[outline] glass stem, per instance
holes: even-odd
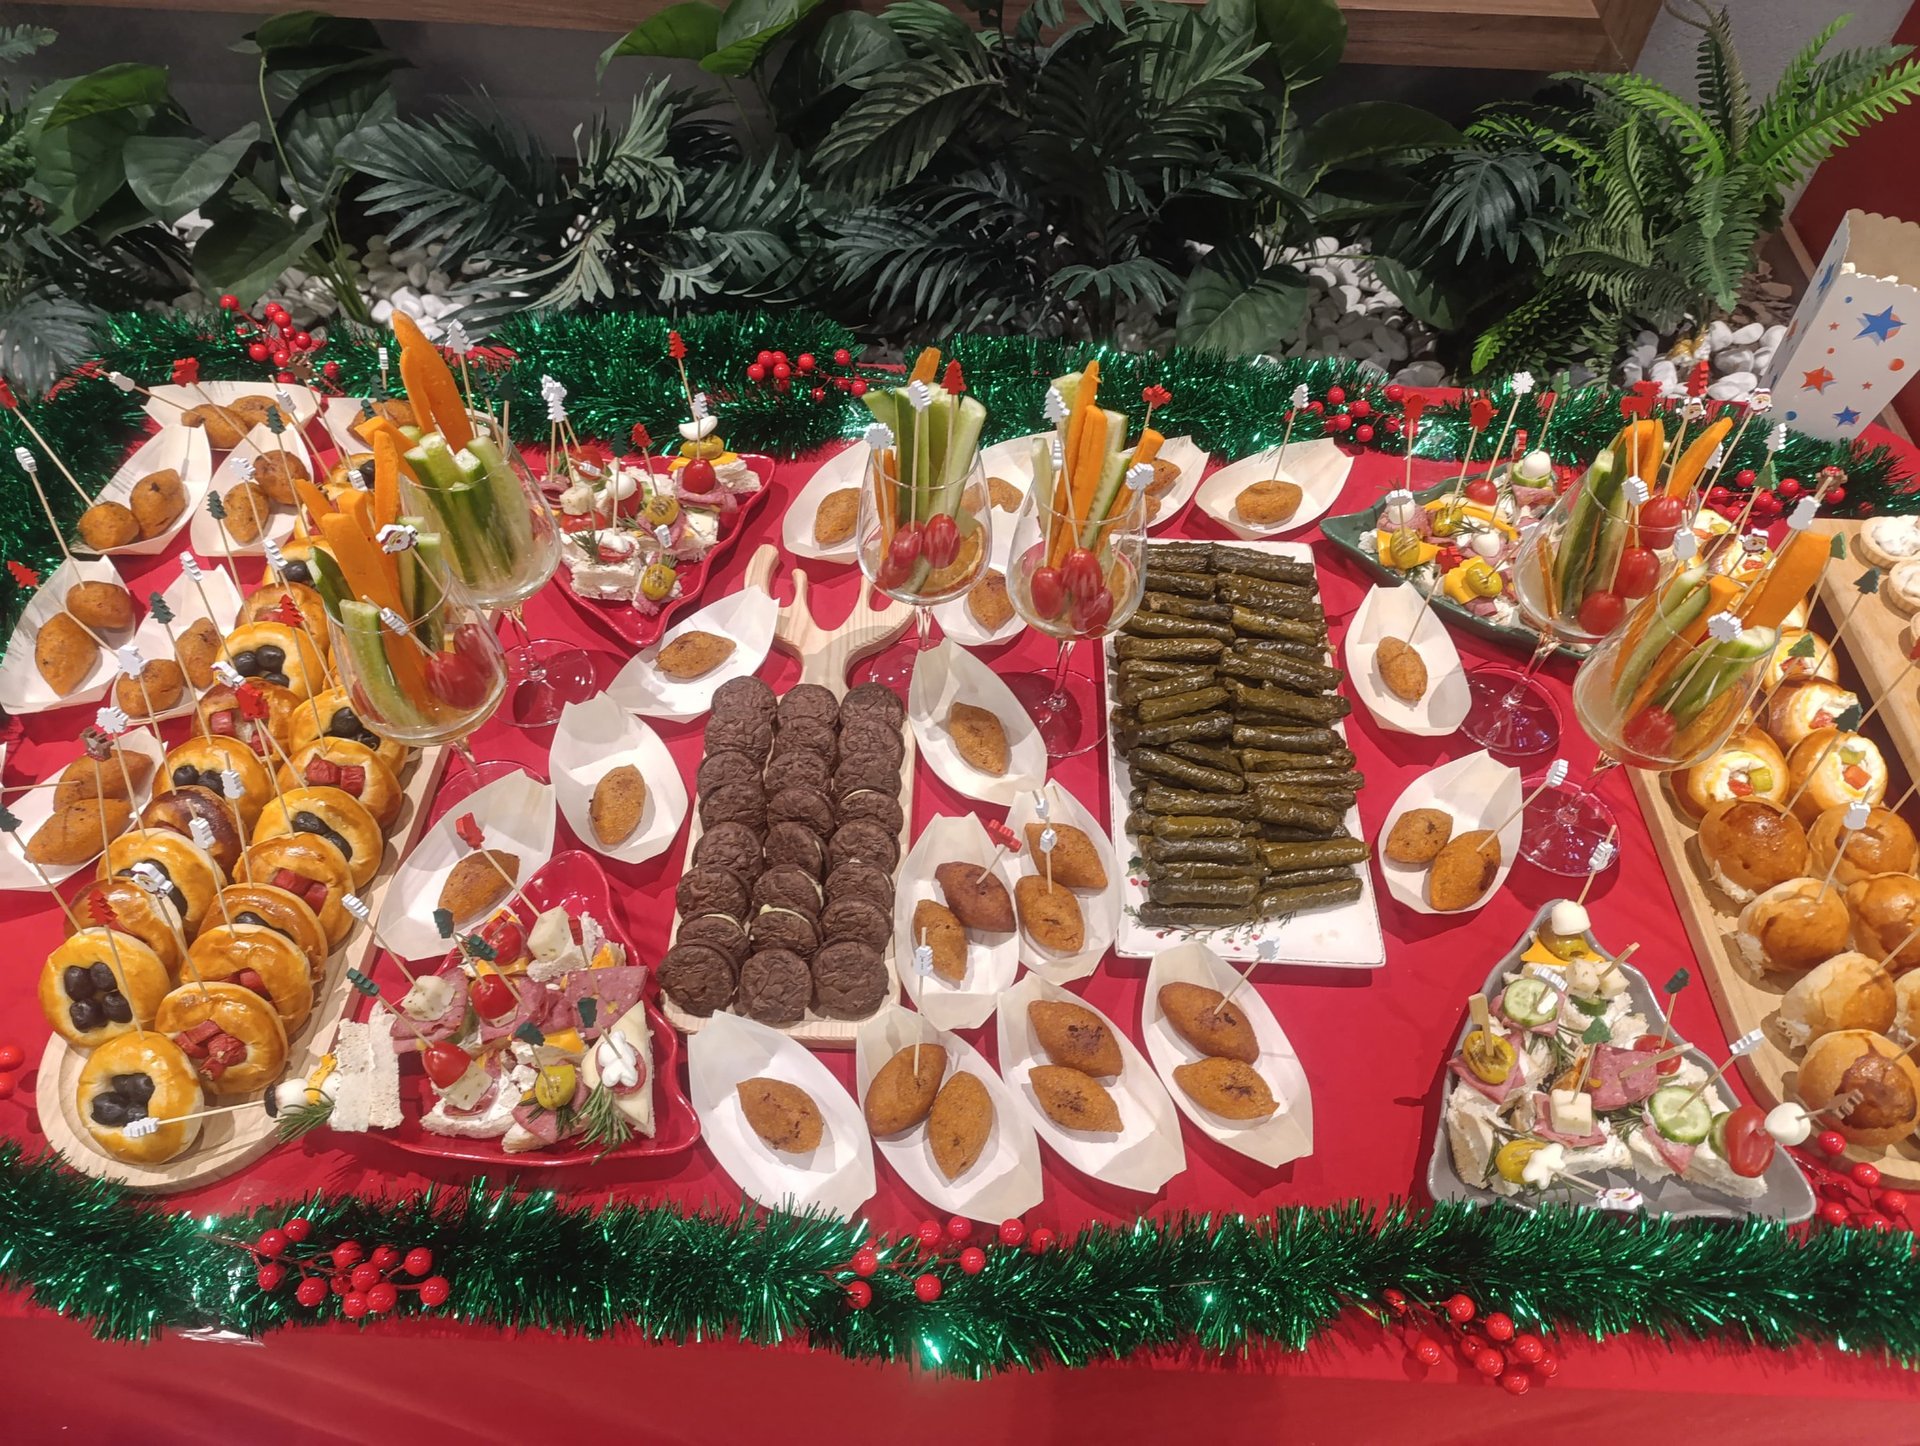
[[[1068,700],[1065,680],[1068,675],[1074,639],[1062,639],[1059,645],[1054,671],[1052,689],[1041,705],[1051,712],[1060,712],[1067,706]]]
[[[931,649],[933,645],[931,637],[931,609],[924,606],[915,607],[916,638],[913,648],[915,654],[923,653]]]
[[[546,673],[543,662],[533,647],[530,631],[524,621],[522,606],[517,604],[508,611],[521,635],[525,658],[525,677],[527,682],[540,683],[546,681]]]

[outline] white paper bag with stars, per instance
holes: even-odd
[[[1845,215],[1778,349],[1764,384],[1772,388],[1776,416],[1794,430],[1829,439],[1855,439],[1888,406],[1920,365],[1920,261],[1920,225],[1853,209]]]

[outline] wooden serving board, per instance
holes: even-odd
[[[1786,1047],[1778,1025],[1778,1007],[1793,978],[1771,974],[1757,980],[1741,962],[1732,943],[1739,912],[1711,885],[1697,843],[1697,829],[1678,811],[1659,775],[1632,768],[1630,779],[1687,929],[1699,968],[1730,1039],[1761,1027],[1766,1037],[1759,1047],[1739,1060],[1738,1067],[1756,1101],[1765,1108],[1797,1099],[1797,1059]],[[1920,1144],[1910,1137],[1905,1143],[1882,1149],[1853,1146],[1846,1158],[1874,1163],[1887,1183],[1920,1187]],[[1718,1060],[1725,1050],[1708,1049]]]
[[[869,588],[863,579],[854,607],[841,626],[830,632],[817,625],[809,605],[807,576],[796,566],[792,572],[793,598],[778,614],[774,641],[801,661],[801,682],[817,683],[843,698],[849,687],[848,676],[854,664],[891,644],[907,629],[912,609],[897,606],[883,615],[872,607]],[[826,1018],[809,1012],[800,1022],[780,1031],[810,1048],[852,1049],[863,1021]],[[912,825],[912,792],[917,752],[911,727],[902,724],[904,748],[901,770],[902,826],[898,842],[901,861],[907,856]],[[748,562],[744,584],[770,592],[779,551],[771,544],[763,544]],[[672,1025],[687,1035],[699,1032],[709,1020],[683,1011],[663,992],[659,1003]],[[902,985],[890,940],[883,955],[888,981],[880,1010],[899,1000]],[[703,832],[697,791],[691,801],[686,859],[690,860]],[[681,920],[676,909],[668,948],[676,941]]]
[[[193,1148],[165,1164],[145,1165],[113,1159],[96,1149],[77,1107],[76,1090],[86,1055],[53,1035],[42,1058],[36,1100],[38,1119],[48,1140],[74,1169],[151,1194],[171,1194],[218,1180],[249,1166],[277,1145],[274,1123],[262,1108],[212,1116],[204,1121]],[[349,966],[366,971],[378,949],[370,931],[358,925],[329,958],[324,979],[317,983],[314,1010],[289,1045],[286,1075],[305,1077],[333,1041],[335,1027],[359,996],[345,980]],[[359,893],[377,919],[398,865],[425,832],[430,802],[443,775],[451,750],[443,745],[425,751],[415,760],[403,793],[403,805],[374,880]],[[240,1102],[239,1098],[208,1097],[207,1108]]]
[[[1878,595],[1863,597],[1853,584],[1871,563],[1856,552],[1861,522],[1841,521],[1832,525],[1848,539],[1848,561],[1831,563],[1823,575],[1818,594],[1829,615],[1818,631],[1829,640],[1857,603],[1858,608],[1839,647],[1861,682],[1863,708],[1884,697],[1908,666],[1908,649],[1917,637],[1913,621],[1894,604],[1884,574]],[[1903,698],[1888,699],[1874,718],[1883,725],[1909,777],[1920,777],[1920,672],[1919,668],[1902,683]]]

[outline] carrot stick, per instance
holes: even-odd
[[[401,511],[399,488],[399,455],[392,432],[384,430],[376,433],[373,440],[374,478],[372,515],[376,528],[397,522]]]
[[[1150,428],[1145,428],[1142,433],[1129,465],[1136,465],[1154,460],[1165,440],[1161,433]]]
[[[1760,578],[1754,582],[1738,609],[1742,622],[1750,626],[1777,627],[1804,600],[1821,578],[1830,556],[1831,536],[1809,530],[1794,532]]]
[[[321,531],[349,589],[355,597],[363,598],[377,607],[400,610],[401,602],[396,575],[385,555],[359,525],[351,512],[342,509],[320,520]]]
[[[1713,452],[1722,442],[1732,427],[1732,417],[1723,415],[1708,426],[1688,447],[1671,469],[1665,491],[1668,497],[1684,499],[1702,474]]]
[[[414,320],[405,313],[397,310],[392,313],[390,322],[396,341],[403,350],[416,347],[432,350],[432,344]]]
[[[1625,716],[1631,717],[1639,713],[1670,679],[1673,672],[1707,635],[1709,619],[1726,609],[1739,596],[1739,585],[1723,575],[1716,575],[1708,580],[1709,598],[1706,607],[1664,648],[1638,689],[1625,711]]]
[[[406,475],[418,479],[405,458],[405,453],[413,444],[394,422],[382,415],[361,423],[361,431],[370,448],[378,437],[383,434],[388,435],[394,444],[399,469]]]
[[[293,479],[294,488],[306,510],[316,521],[336,510],[334,505],[323,489],[309,478],[296,475]]]
[[[1072,508],[1076,534],[1082,531],[1089,520],[1092,505],[1100,483],[1106,451],[1107,416],[1103,409],[1095,408],[1090,410],[1082,429],[1081,443],[1074,472]]]
[[[450,448],[457,451],[472,440],[472,430],[456,380],[438,352],[429,345],[421,347],[403,347],[400,359],[401,377],[417,413],[423,408]]]
[[[937,348],[927,346],[918,356],[909,376],[909,383],[916,381],[927,383],[932,382],[940,366],[941,354]]]
[[[1634,474],[1651,487],[1657,483],[1660,463],[1665,451],[1664,423],[1657,417],[1636,423],[1638,449],[1635,455]]]

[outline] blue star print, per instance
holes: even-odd
[[[1870,336],[1878,342],[1886,342],[1905,324],[1895,316],[1890,305],[1883,312],[1876,314],[1863,314],[1861,320],[1862,328],[1856,339]]]
[[[1852,408],[1844,408],[1834,414],[1836,424],[1846,428],[1856,425],[1859,420],[1859,413]]]

